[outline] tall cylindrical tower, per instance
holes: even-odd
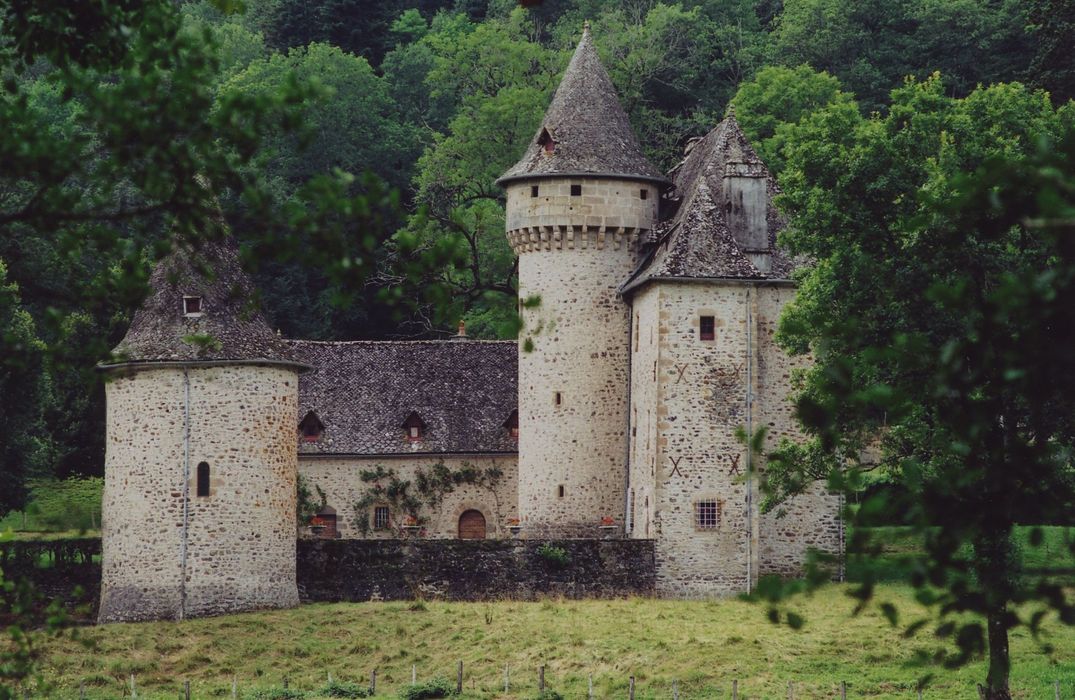
[[[235,245],[229,240],[203,244],[196,253],[179,249],[159,264],[151,279],[151,294],[135,315],[127,335],[114,352],[121,361],[107,366],[107,437],[102,525],[103,567],[99,620],[103,622],[177,618],[295,605],[298,601],[295,570],[298,372],[303,369],[250,303],[252,285],[241,269]]]
[[[498,181],[507,192],[506,225],[508,239],[519,258],[520,302],[524,325],[519,341],[519,513],[527,536],[593,536],[605,516],[623,525],[629,373],[629,313],[617,290],[635,268],[637,243],[657,222],[659,196],[667,180],[644,158],[608,75],[598,57],[587,26],[540,127],[524,157]]]

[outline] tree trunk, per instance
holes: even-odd
[[[979,581],[986,600],[987,641],[989,661],[986,684],[978,686],[981,700],[1011,700],[1009,685],[1010,663],[1008,632],[1010,621],[1008,613],[1008,603],[1013,592],[1013,582],[1017,574],[1013,554],[1010,529],[998,531],[980,533],[975,543],[975,555]]]

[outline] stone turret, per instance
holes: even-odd
[[[118,360],[101,368],[110,373],[107,385],[107,439],[102,527],[103,573],[99,621],[106,622],[188,617],[295,605],[298,601],[295,572],[298,373],[303,369],[251,304],[253,286],[240,267],[236,244],[227,238],[204,243],[195,250],[180,246],[157,266],[150,280],[150,295],[135,314],[126,336],[113,353]]]
[[[626,476],[629,314],[616,289],[635,267],[638,243],[656,224],[660,194],[668,182],[643,155],[609,77],[599,59],[587,26],[540,126],[522,159],[498,180],[507,193],[506,226],[508,239],[519,258],[520,299],[538,301],[522,305],[524,328],[519,339],[519,513],[527,536],[594,536],[603,517],[623,525]]]

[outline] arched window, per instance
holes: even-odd
[[[208,463],[203,461],[197,465],[196,486],[196,493],[198,497],[205,497],[209,496],[210,488],[210,468]]]

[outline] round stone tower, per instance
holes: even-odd
[[[179,246],[152,274],[150,295],[134,316],[127,335],[114,352],[119,361],[107,366],[107,439],[102,523],[103,571],[99,618],[101,622],[171,619],[296,605],[296,507],[298,374],[302,369],[251,303],[252,285],[240,267],[237,246],[229,239],[203,243],[195,252]]]
[[[519,512],[526,536],[595,536],[604,517],[623,525],[627,447],[630,327],[628,306],[618,297],[618,288],[635,268],[638,243],[657,222],[659,197],[667,181],[643,155],[609,77],[599,59],[587,26],[540,126],[524,157],[497,181],[507,190],[506,225],[508,239],[519,259],[520,304],[524,326],[520,334],[519,371]]]

